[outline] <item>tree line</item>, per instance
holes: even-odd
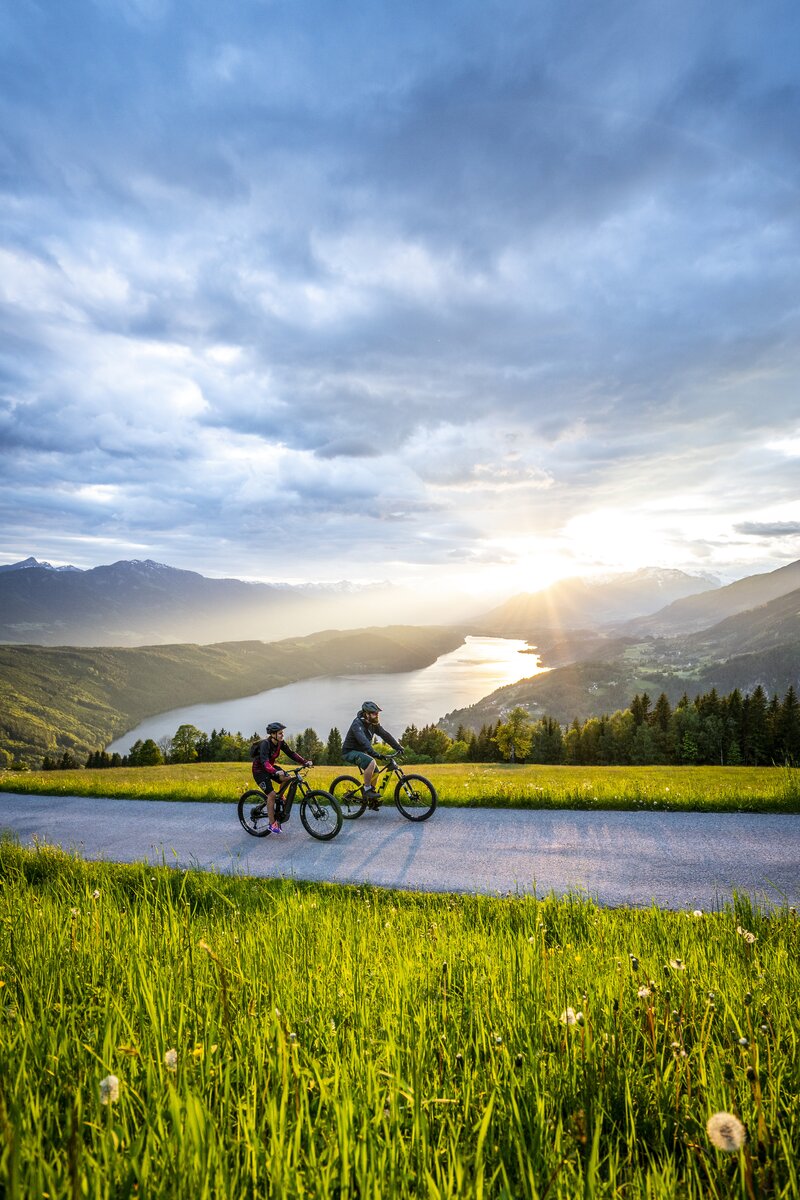
[[[550,716],[533,719],[523,707],[515,707],[501,722],[484,724],[478,732],[459,726],[454,738],[435,725],[407,726],[401,738],[409,762],[524,762],[558,765],[739,765],[800,764],[800,702],[792,686],[783,697],[768,695],[760,684],[752,692],[743,695],[738,688],[721,697],[714,688],[690,701],[686,693],[673,708],[664,692],[653,702],[647,693],[637,694],[627,709],[563,726]],[[260,735],[246,737],[223,729],[207,734],[190,725],[181,725],[173,736],[136,741],[127,755],[109,754],[103,749],[90,754],[84,766],[89,769],[196,762],[250,761],[250,746]],[[286,739],[288,745],[318,765],[342,765],[342,738],[338,729],[332,727],[324,743],[311,727],[295,737]],[[58,759],[44,758],[42,769],[72,769],[81,765],[68,750]]]

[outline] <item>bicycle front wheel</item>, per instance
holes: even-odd
[[[395,790],[394,799],[396,806],[402,815],[412,821],[423,821],[429,818],[435,810],[437,803],[437,795],[434,787],[427,779],[419,775],[409,775],[402,777]]]
[[[341,829],[343,821],[342,811],[336,798],[329,792],[321,790],[308,791],[300,802],[299,811],[301,822],[308,833],[317,840],[327,841],[335,837]]]
[[[339,804],[344,819],[354,819],[360,817],[366,809],[366,801],[363,796],[362,785],[358,779],[348,776],[340,776],[333,780],[328,789],[331,795],[335,797]]]
[[[270,831],[266,797],[261,790],[249,790],[242,795],[238,802],[238,817],[243,828],[250,834],[257,837],[264,837],[269,835]]]

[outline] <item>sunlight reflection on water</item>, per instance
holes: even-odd
[[[325,676],[298,682],[239,699],[219,703],[188,706],[150,718],[108,746],[109,752],[127,753],[134,741],[174,734],[180,724],[192,724],[209,734],[222,728],[248,736],[272,720],[282,720],[290,736],[310,726],[325,740],[331,727],[336,726],[343,735],[364,699],[373,699],[381,705],[384,726],[399,736],[408,724],[423,725],[433,723],[455,709],[471,705],[495,689],[542,671],[537,654],[522,652],[528,643],[520,640],[471,636],[457,649],[443,655],[426,668],[403,673]]]

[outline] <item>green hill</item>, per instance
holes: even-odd
[[[67,749],[81,757],[102,746],[151,715],[189,704],[233,699],[313,676],[340,673],[394,672],[422,668],[461,643],[464,631],[453,627],[393,626],[352,631],[327,631],[304,637],[269,643],[253,641],[198,645],[193,644],[126,648],[87,648],[0,645],[0,747],[26,763],[38,763],[44,754],[60,756]]]
[[[691,697],[714,688],[725,694],[738,687],[745,694],[761,684],[769,694],[783,694],[790,685],[800,690],[800,589],[729,617],[709,629],[679,637],[646,638],[637,640],[577,634],[549,643],[543,638],[539,645],[543,663],[554,669],[495,691],[471,707],[452,712],[440,723],[451,735],[461,723],[474,730],[503,718],[515,706],[525,707],[536,718],[546,714],[565,724],[577,716],[581,720],[627,707],[636,692],[647,691],[653,698],[663,691],[673,704],[686,692]]]

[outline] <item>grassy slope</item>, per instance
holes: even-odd
[[[514,706],[521,705],[535,718],[546,714],[565,724],[577,717],[581,720],[627,708],[636,693],[647,692],[653,700],[663,691],[674,706],[685,692],[691,698],[715,688],[724,695],[737,687],[743,692],[751,692],[759,682],[769,693],[783,695],[790,684],[797,690],[800,679],[800,642],[753,653],[739,654],[721,661],[695,653],[692,658],[682,653],[683,662],[674,662],[674,653],[664,649],[664,643],[631,644],[615,657],[571,663],[496,690],[472,706],[451,712],[440,724],[452,735],[461,723],[477,731],[483,725],[500,721]],[[549,663],[545,653],[544,666]]]
[[[780,768],[710,767],[579,767],[494,764],[428,764],[407,770],[424,774],[434,783],[441,804],[525,808],[638,809],[720,811],[800,812],[800,772]],[[195,800],[233,803],[252,781],[247,763],[219,763],[97,771],[0,773],[0,790],[25,794],[101,796],[169,800]],[[318,767],[308,775],[312,786],[327,788],[336,775],[351,772],[347,767]]]
[[[103,745],[152,714],[193,703],[228,700],[317,675],[343,672],[399,671],[420,668],[461,643],[462,631],[454,628],[397,626],[356,631],[333,631],[272,643],[252,642],[144,647],[131,649],[0,646],[0,746],[30,762],[69,749],[83,755]]]
[[[0,843],[0,1077],[3,1081],[0,1169],[10,1196],[204,1198],[266,1196],[380,1200],[428,1196],[568,1200],[580,1197],[786,1198],[799,1195],[800,1091],[796,1001],[800,986],[800,928],[791,911],[757,912],[741,897],[734,908],[696,918],[687,913],[599,909],[586,900],[422,895],[86,863],[53,851],[28,852]],[[747,1148],[727,1155],[713,1149],[705,1124],[718,1110],[734,1113],[748,1128]],[[111,1073],[120,1081],[117,1102],[101,1105],[99,1083]],[[561,1019],[569,1008],[581,1016],[571,1027]],[[175,1071],[164,1060],[174,1050]]]

